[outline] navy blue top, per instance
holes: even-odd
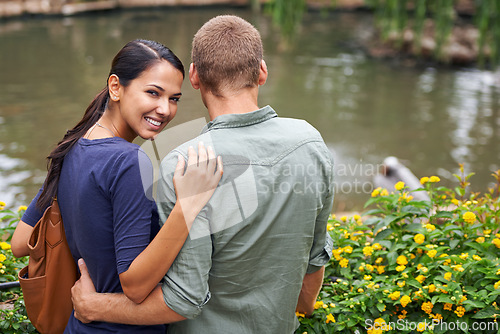
[[[114,137],[94,140],[80,139],[65,157],[58,186],[58,200],[63,220],[68,243],[75,261],[80,258],[84,259],[97,292],[123,292],[118,275],[127,270],[134,259],[142,252],[159,230],[158,215],[156,206],[150,195],[145,192],[143,184],[152,184],[152,165],[146,154],[135,144],[130,143],[121,138]],[[65,333],[164,333],[166,327],[162,325],[156,326],[135,326],[98,322],[83,324],[72,315],[67,326]],[[21,219],[33,227],[43,214],[35,207],[40,191],[29,206]]]

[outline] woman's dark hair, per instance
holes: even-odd
[[[77,141],[99,120],[106,108],[109,98],[109,91],[107,85],[93,100],[87,108],[83,117],[77,125],[72,129],[67,131],[63,138],[57,145],[47,158],[47,163],[48,173],[43,186],[43,190],[37,202],[37,206],[40,210],[44,210],[50,204],[57,193],[59,179],[64,159],[66,155]],[[137,39],[129,42],[121,49],[113,59],[110,72],[108,77],[114,74],[118,76],[120,84],[124,86],[129,86],[130,82],[138,77],[157,62],[163,60],[167,61],[182,73],[184,79],[185,74],[184,66],[177,56],[169,49],[163,45],[157,42],[148,40]]]

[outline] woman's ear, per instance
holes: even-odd
[[[189,73],[189,79],[192,86],[196,90],[200,88],[199,79],[196,68],[195,67],[193,63],[190,64]]]
[[[120,97],[121,86],[119,80],[118,76],[114,74],[112,74],[108,79],[108,88],[110,97],[112,101],[119,101]]]

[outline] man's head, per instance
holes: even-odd
[[[197,71],[200,83],[214,95],[219,96],[226,91],[238,91],[245,88],[258,86],[260,69],[263,58],[263,49],[262,42],[259,32],[249,23],[243,19],[236,16],[224,15],[215,17],[203,25],[194,36],[191,56],[193,64]]]

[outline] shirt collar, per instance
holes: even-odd
[[[247,126],[263,122],[278,116],[276,112],[270,106],[266,106],[262,108],[252,112],[241,114],[227,114],[221,115],[217,117],[213,120],[206,124],[202,131],[202,133],[217,129],[226,128],[233,128]]]

